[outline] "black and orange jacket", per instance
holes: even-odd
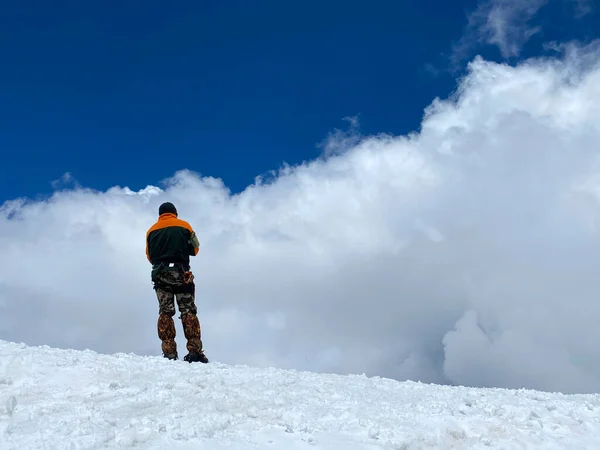
[[[148,261],[154,265],[162,262],[169,263],[179,263],[189,266],[189,257],[198,255],[199,249],[199,243],[194,231],[189,223],[180,219],[175,215],[171,213],[166,213],[161,215],[156,223],[147,231],[146,238],[146,254]]]

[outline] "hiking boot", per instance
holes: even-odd
[[[190,363],[193,362],[197,362],[208,363],[209,361],[208,359],[202,351],[198,352],[191,352],[187,354],[184,358],[184,360]]]
[[[178,356],[176,352],[174,353],[167,353],[163,354],[164,357],[170,360],[177,360],[178,358]]]

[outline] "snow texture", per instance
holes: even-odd
[[[348,376],[234,366],[212,362],[207,365],[125,354],[105,355],[89,351],[62,350],[0,341],[0,449],[94,449],[117,448],[166,449],[284,449],[289,450],[312,449],[350,450],[391,449],[402,450],[425,449],[600,449],[600,395],[567,395],[526,390],[487,389],[433,385],[354,375]]]

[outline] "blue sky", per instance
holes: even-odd
[[[445,97],[453,90],[466,62],[479,53],[489,59],[515,62],[520,58],[549,52],[541,44],[575,38],[585,41],[591,39],[599,18],[591,2],[556,0],[542,6],[527,24],[541,27],[541,31],[519,43],[519,29],[514,29],[513,38],[520,51],[516,54],[502,53],[502,46],[482,44],[481,37],[467,28],[467,18],[480,4],[475,1],[337,1],[296,3],[268,1],[193,2],[167,5],[163,2],[61,2],[59,7],[43,2],[5,2],[0,8],[0,146],[4,158],[0,170],[0,202],[17,197],[51,193],[52,182],[68,172],[84,186],[102,190],[118,184],[136,190],[155,183],[185,168],[222,179],[233,192],[238,192],[264,172],[319,156],[319,144],[336,128],[347,128],[344,117],[360,116],[360,132],[400,134],[418,129],[424,109],[436,96]],[[462,41],[462,53],[452,53]]]

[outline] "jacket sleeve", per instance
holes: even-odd
[[[189,253],[191,256],[195,256],[198,254],[200,245],[197,237],[195,232],[192,228],[190,232],[189,247]]]
[[[149,232],[147,232],[146,235],[146,239],[145,250],[146,256],[148,261],[151,262],[149,251],[148,238]]]

